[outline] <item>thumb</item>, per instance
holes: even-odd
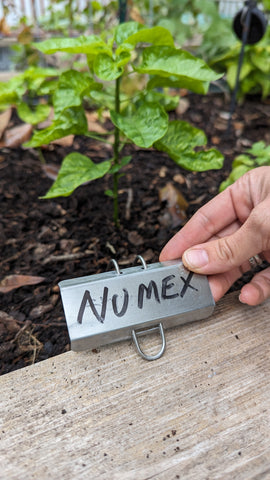
[[[192,271],[203,274],[212,274],[225,272],[230,270],[235,267],[241,267],[246,261],[247,265],[247,271],[249,268],[248,259],[256,254],[260,253],[265,249],[263,243],[263,226],[259,228],[258,223],[250,216],[247,221],[233,234],[201,244],[193,246],[184,252],[182,259],[185,266]],[[270,226],[269,224],[268,244],[270,237]]]

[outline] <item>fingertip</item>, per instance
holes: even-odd
[[[181,258],[180,252],[178,248],[172,243],[174,242],[169,241],[163,248],[160,253],[159,257],[159,261],[164,262],[162,261],[166,261],[175,260]]]
[[[165,261],[165,259],[163,253],[161,252],[159,256],[159,262],[161,262]]]
[[[261,293],[257,285],[251,284],[252,283],[248,284],[243,287],[239,296],[239,300],[240,302],[251,306],[255,306],[261,303]]]
[[[209,261],[209,259],[208,254],[206,250],[201,248],[190,248],[184,252],[182,258],[183,258],[183,262],[187,268],[188,268],[193,271],[199,271],[204,267],[208,265]]]
[[[166,248],[164,247],[161,252],[159,256],[159,261],[162,262],[169,260],[171,259],[169,258],[167,253],[166,252]]]

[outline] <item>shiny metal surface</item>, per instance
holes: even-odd
[[[215,303],[212,296],[208,282],[207,277],[195,274],[187,270],[180,260],[147,265],[145,264],[120,270],[120,274],[114,271],[63,281],[59,283],[72,349],[76,351],[95,348],[99,346],[123,340],[132,338],[132,331],[136,331],[157,326],[161,323],[165,329],[210,316],[213,311]]]

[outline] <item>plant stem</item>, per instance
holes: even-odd
[[[46,164],[46,162],[41,149],[39,146],[37,149],[37,151],[40,162],[44,165]]]
[[[114,210],[114,215],[113,215],[115,226],[119,228],[119,216],[118,193],[118,183],[119,175],[116,171],[113,175],[113,188]],[[119,165],[119,155],[120,137],[120,133],[118,127],[115,127],[114,134],[114,165]],[[115,86],[115,109],[116,113],[120,113],[120,87],[121,77],[116,79]]]
[[[126,21],[126,6],[127,8],[126,2],[127,4],[126,0],[119,0],[119,23],[122,23]]]
[[[73,21],[73,17],[72,4],[72,0],[69,0],[68,3],[68,8],[69,24],[69,33],[70,37],[72,35]]]

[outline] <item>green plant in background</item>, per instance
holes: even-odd
[[[240,74],[239,99],[243,99],[246,94],[261,94],[262,98],[266,98],[270,93],[270,27],[268,27],[263,39],[255,45],[250,45],[246,46],[245,50],[243,63]],[[229,86],[233,91],[235,86],[237,70],[239,59],[239,55],[242,43],[238,42],[225,53],[211,60],[210,65],[214,68],[218,70],[226,71],[226,79]]]
[[[240,155],[235,158],[232,164],[232,170],[229,176],[226,180],[221,183],[220,187],[220,191],[222,191],[226,188],[232,184],[239,178],[248,171],[261,166],[270,166],[270,145],[267,147],[264,141],[260,141],[253,144],[251,148],[246,150],[246,153]]]
[[[9,82],[0,82],[0,110],[5,110],[8,106],[13,106],[17,108],[17,112],[22,121],[35,125],[45,120],[48,116],[50,112],[50,106],[46,103],[40,103],[41,97],[44,101],[44,96],[50,96],[58,81],[59,71],[51,68],[30,67],[22,73],[10,79]]]
[[[78,7],[77,2],[70,0],[55,0],[49,3],[46,9],[46,14],[40,19],[39,23],[42,29],[49,31],[61,33],[65,35],[71,34],[72,31],[83,31],[86,27],[87,23],[84,15],[80,15],[81,12],[78,11]]]
[[[201,37],[213,22],[215,22],[219,16],[217,7],[212,0],[138,0],[136,5],[142,17],[149,24],[162,26],[170,31],[174,38],[175,42],[179,45],[183,45],[185,42],[195,38],[195,43],[201,41]]]
[[[212,10],[211,20],[208,25],[208,28],[205,29],[200,44],[196,50],[196,54],[200,56],[208,63],[218,56],[225,54],[230,48],[236,44],[236,39],[235,35],[232,30],[232,20],[228,18],[222,18],[219,13],[216,7]]]
[[[49,3],[45,13],[39,20],[39,26],[46,31],[60,33],[63,35],[70,35],[76,33],[82,33],[86,31],[91,31],[92,34],[96,29],[99,33],[104,30],[108,30],[111,26],[111,24],[115,25],[117,21],[117,15],[118,3],[116,0],[112,0],[104,4],[100,1],[96,0],[90,0],[85,2],[84,8],[72,0],[56,0]]]
[[[87,181],[102,177],[106,174],[113,174],[113,189],[111,193],[114,201],[114,224],[119,225],[118,200],[118,181],[122,167],[132,159],[120,156],[123,146],[128,142],[143,148],[154,147],[158,150],[167,152],[178,165],[190,170],[202,171],[221,168],[223,161],[223,155],[215,149],[205,150],[206,137],[203,132],[182,121],[170,121],[167,112],[171,105],[166,94],[155,89],[163,87],[186,88],[200,94],[206,94],[210,82],[220,77],[201,60],[181,49],[175,47],[173,38],[169,31],[159,26],[147,28],[136,22],[121,23],[116,29],[113,36],[106,41],[96,35],[74,38],[52,39],[34,45],[45,54],[57,52],[82,53],[86,54],[89,72],[67,71],[60,76],[53,98],[55,117],[51,126],[41,131],[36,131],[27,146],[37,147],[71,133],[92,136],[87,130],[87,124],[83,106],[83,98],[88,97],[98,104],[110,108],[110,117],[114,127],[113,157],[96,165],[90,158],[75,152],[65,157],[56,180],[44,198],[50,198],[69,195],[79,186]],[[120,88],[125,79],[135,74],[145,79],[145,88],[139,89],[129,97]]]
[[[34,39],[33,38],[32,27],[28,25],[20,23],[24,26],[21,31],[17,37],[17,43],[11,46],[13,53],[11,58],[15,69],[21,71],[31,66],[37,66],[40,62],[40,57],[39,52],[36,51],[31,45]]]
[[[270,11],[270,0],[262,0],[262,3],[264,7],[264,9]]]

